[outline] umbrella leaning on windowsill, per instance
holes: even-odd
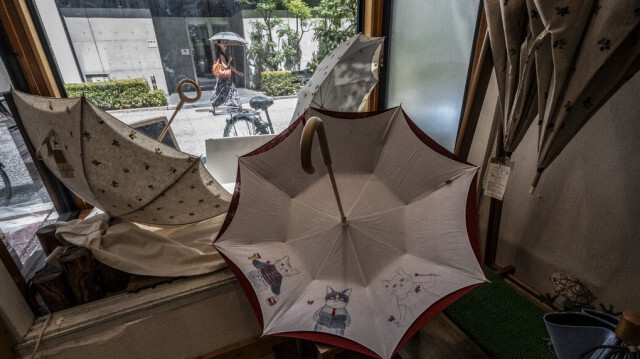
[[[461,161],[430,139],[398,108],[370,113],[342,113],[310,109],[276,138],[254,151],[239,158],[239,172],[230,210],[214,244],[234,272],[249,299],[265,334],[297,337],[349,348],[377,357],[390,358],[422,325],[450,303],[485,280],[477,255],[475,204],[475,181],[477,168]],[[321,161],[327,165],[311,171],[313,164]],[[322,150],[313,144],[316,130]]]

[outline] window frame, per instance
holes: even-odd
[[[43,96],[58,97],[65,92],[59,75],[52,67],[48,60],[50,55],[41,41],[43,33],[33,21],[33,5],[31,1],[7,0],[0,5],[0,21],[3,25],[0,29],[0,49],[15,88],[27,92]],[[369,36],[385,36],[385,31],[389,26],[391,4],[382,0],[358,0],[358,30]],[[37,163],[38,170],[51,187],[47,187],[57,210],[60,214],[66,214],[70,218],[77,215],[79,209],[78,198],[73,196],[45,167]],[[385,103],[387,69],[380,70],[380,84],[374,88],[366,109],[370,111],[378,109],[380,105]],[[26,299],[16,297],[3,290],[0,294],[0,314],[14,311],[13,308],[1,307],[7,303],[2,297],[10,295],[26,304]],[[14,320],[33,323],[34,316],[30,317],[26,314],[14,313]],[[384,49],[383,65],[388,62],[388,49],[390,41],[387,30]],[[9,334],[9,340],[14,346],[25,333]],[[5,347],[0,345],[0,356],[14,357],[11,351],[5,352]],[[469,72],[462,109],[466,105],[470,74]],[[21,133],[24,138],[24,129],[20,121],[16,118]],[[28,146],[31,156],[35,153],[33,147],[29,142]],[[7,329],[5,322],[0,321],[0,329]],[[18,118],[14,105],[10,110]],[[0,267],[0,272],[6,272],[11,270]],[[470,61],[470,70],[475,65],[475,61]],[[187,291],[183,296],[190,296]],[[5,337],[0,337],[1,344]],[[475,53],[474,47],[471,54]]]

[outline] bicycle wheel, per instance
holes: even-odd
[[[3,207],[8,205],[10,201],[12,194],[12,190],[10,180],[3,168],[0,168],[0,178],[1,176],[0,185],[0,206]]]
[[[234,116],[228,122],[224,129],[223,136],[225,137],[234,136],[248,136],[264,134],[268,134],[268,131],[265,124],[264,124],[258,119],[254,116],[249,115],[245,114],[239,114]]]

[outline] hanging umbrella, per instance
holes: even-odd
[[[535,10],[547,30],[550,40],[547,44],[547,50],[553,55],[545,60],[552,62],[553,70],[550,74],[537,69],[538,78],[547,76],[551,78],[548,88],[539,88],[539,96],[546,93],[546,103],[539,122],[538,163],[538,174],[532,185],[532,190],[536,187],[539,176],[557,156],[579,130],[611,95],[640,69],[640,9],[636,1],[626,0],[613,0],[608,2],[572,0],[565,2],[561,5],[535,1]]]
[[[298,99],[291,122],[295,121],[301,115],[311,106],[335,111],[350,112],[361,111],[371,91],[378,81],[378,71],[384,37],[369,37],[359,33],[337,47],[322,60],[313,75],[298,93]]]
[[[86,98],[60,99],[33,96],[16,91],[11,92],[28,137],[45,165],[72,191],[83,199],[111,216],[135,222],[158,225],[193,223],[225,213],[231,196],[213,179],[199,158],[176,150],[152,139],[132,128],[90,103]]]
[[[340,113],[311,109],[272,141],[239,159],[239,171],[235,192],[225,222],[214,244],[231,267],[249,298],[264,333],[309,339],[345,347],[378,357],[388,358],[428,320],[453,301],[486,280],[478,261],[475,216],[475,181],[477,168],[461,161],[425,135],[399,108],[372,113]],[[323,158],[327,168],[319,168],[309,176],[300,165],[300,148],[311,155],[303,161],[306,171],[314,171],[309,159],[318,164]],[[311,145],[314,128],[319,131],[320,143],[328,141],[331,155]],[[310,118],[304,130],[303,145],[301,139],[305,118]],[[317,119],[312,116],[321,116],[324,125],[321,129]]]
[[[506,158],[510,156],[522,139],[537,113],[537,98],[535,72],[529,69],[536,63],[533,58],[532,41],[531,31],[527,24],[528,11],[524,0],[507,2],[496,0],[487,0],[484,4],[487,17],[489,35],[497,82],[500,105],[501,126],[503,137],[503,148]]]
[[[217,33],[208,40],[210,41],[225,40],[231,45],[247,45],[248,43],[246,40],[239,35],[233,32],[220,32],[218,33]]]
[[[612,94],[640,69],[640,16],[637,2],[629,0],[595,1],[569,0],[562,3],[528,0],[507,1],[487,0],[485,6],[499,92],[504,147],[507,157],[516,148],[534,118],[538,113],[538,149],[537,174],[532,184],[532,192],[536,186],[541,174],[559,154],[580,129]]]

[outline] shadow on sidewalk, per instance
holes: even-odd
[[[183,108],[206,107],[210,107],[210,100],[213,90],[204,90],[200,99],[195,103],[189,104],[185,104]],[[263,92],[255,91],[250,89],[244,88],[237,88],[241,103],[244,104],[248,103],[251,98],[259,95],[264,96]],[[179,102],[180,100],[177,92],[167,97],[168,101],[168,106],[170,109],[175,107]],[[195,91],[193,92],[185,92],[185,95],[192,98],[196,95]]]

